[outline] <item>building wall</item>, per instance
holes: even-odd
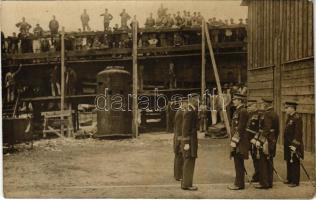
[[[313,40],[313,7],[312,2],[305,0],[247,0],[249,25],[248,30],[248,79],[249,99],[258,99],[269,96],[274,98],[274,107],[280,117],[281,127],[281,136],[279,142],[283,144],[283,133],[286,117],[283,107],[285,101],[290,100],[296,100],[299,104],[297,112],[303,117],[303,132],[306,151],[314,152],[315,131],[314,124],[315,111],[314,100],[314,63]]]

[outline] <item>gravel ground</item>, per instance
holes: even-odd
[[[300,187],[290,188],[285,185],[275,176],[274,188],[269,190],[256,190],[252,185],[246,184],[246,189],[242,191],[231,191],[226,188],[234,181],[234,170],[233,161],[228,158],[229,152],[228,139],[215,139],[205,138],[203,134],[199,134],[199,150],[194,179],[195,184],[199,187],[198,191],[191,192],[180,190],[180,183],[173,179],[173,163],[172,134],[162,133],[142,134],[138,139],[110,140],[83,139],[81,140],[62,138],[34,141],[34,149],[28,149],[28,145],[19,145],[15,153],[3,155],[4,178],[3,183],[5,197],[10,198],[117,198],[313,198],[315,191],[302,171],[301,178],[302,182]],[[281,176],[285,178],[285,165],[282,152],[278,149],[275,166]],[[307,155],[304,164],[312,177],[314,177],[314,158]],[[251,160],[247,160],[246,165],[249,174],[253,173]]]

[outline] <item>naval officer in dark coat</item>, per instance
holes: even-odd
[[[253,174],[251,182],[259,182],[259,149],[256,148],[255,143],[259,136],[259,113],[258,109],[257,100],[248,100],[247,103],[247,110],[249,114],[249,119],[247,123],[247,127],[246,130],[248,134],[250,142],[250,153],[252,158],[254,169],[254,174]]]
[[[193,186],[193,177],[195,165],[195,161],[197,157],[198,143],[197,133],[198,117],[199,95],[191,95],[188,100],[188,105],[184,107],[183,117],[182,138],[181,147],[182,149],[184,162],[183,167],[183,175],[181,185],[182,190],[193,190],[191,191],[197,190],[197,187]]]
[[[302,118],[296,112],[297,103],[289,101],[285,103],[285,109],[287,116],[287,118],[284,133],[284,159],[286,160],[287,170],[287,180],[284,184],[289,184],[288,187],[294,187],[299,186],[300,178],[300,158],[304,159],[303,158],[304,154],[304,147],[302,138],[303,134],[302,125]]]
[[[182,135],[183,119],[183,114],[184,112],[183,107],[184,109],[187,105],[187,101],[185,100],[181,101],[179,101],[179,107],[176,106],[171,108],[172,109],[177,109],[175,116],[174,122],[174,133],[173,144],[175,157],[174,160],[174,176],[175,180],[179,181],[182,180],[183,168],[183,156],[181,146]]]
[[[244,179],[245,177],[245,172],[244,159],[248,159],[248,154],[250,143],[246,129],[247,124],[248,120],[248,113],[243,103],[246,97],[246,96],[239,94],[234,94],[233,99],[233,103],[236,108],[233,114],[232,123],[232,128],[231,149],[231,155],[234,159],[235,171],[236,175],[235,177],[235,181],[233,185],[228,187],[228,189],[233,190],[240,190],[244,189],[245,185]]]
[[[261,149],[260,152],[260,167],[259,172],[260,176],[259,185],[254,188],[261,189],[267,189],[272,188],[273,184],[273,159],[276,154],[276,147],[277,141],[279,134],[279,117],[273,109],[272,102],[273,104],[273,98],[262,98],[264,110],[263,114],[260,118],[260,128],[259,132],[261,133],[259,138],[256,144],[257,148]]]

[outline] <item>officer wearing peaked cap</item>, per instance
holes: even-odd
[[[183,115],[182,138],[181,145],[181,149],[183,153],[183,175],[181,185],[182,190],[190,190],[192,191],[197,190],[197,187],[193,186],[193,178],[195,165],[195,161],[197,157],[198,144],[197,131],[198,117],[199,95],[193,95],[189,96],[188,103],[184,110]]]
[[[232,127],[231,150],[231,155],[234,159],[235,171],[236,175],[235,177],[235,181],[233,185],[228,187],[228,189],[233,190],[240,190],[244,189],[245,185],[244,178],[245,180],[245,172],[244,159],[248,159],[249,143],[248,134],[246,130],[248,119],[248,114],[243,102],[244,102],[246,96],[236,93],[233,97],[233,104],[237,107],[233,115],[232,122]]]
[[[260,118],[260,130],[259,128],[260,136],[256,143],[256,147],[260,149],[260,154],[259,165],[260,165],[259,172],[260,176],[259,185],[255,187],[258,189],[267,189],[272,188],[273,184],[273,159],[276,153],[276,145],[279,133],[279,119],[278,115],[274,112],[272,104],[274,100],[271,98],[262,98],[264,109],[263,114]]]
[[[250,142],[250,153],[253,161],[254,171],[251,182],[258,182],[259,180],[259,149],[256,148],[255,143],[257,139],[258,139],[260,134],[259,131],[259,114],[257,102],[256,100],[248,100],[247,105],[247,110],[249,114],[249,119],[248,121],[246,130],[248,134]]]
[[[284,184],[289,184],[289,187],[295,187],[299,185],[300,177],[300,158],[303,158],[304,149],[303,145],[302,134],[303,136],[302,129],[302,118],[296,112],[297,103],[292,101],[287,101],[289,102],[285,102],[285,109],[287,116],[287,118],[284,133],[284,159],[286,160],[287,170],[287,180]]]

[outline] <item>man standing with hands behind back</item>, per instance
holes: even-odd
[[[199,95],[195,94],[191,94],[193,95],[189,95],[188,105],[184,109],[183,117],[182,140],[181,146],[183,153],[184,164],[183,165],[183,175],[181,184],[181,188],[184,190],[196,191],[198,188],[193,185],[193,178],[195,163],[197,156],[198,143],[197,132],[198,117]]]

